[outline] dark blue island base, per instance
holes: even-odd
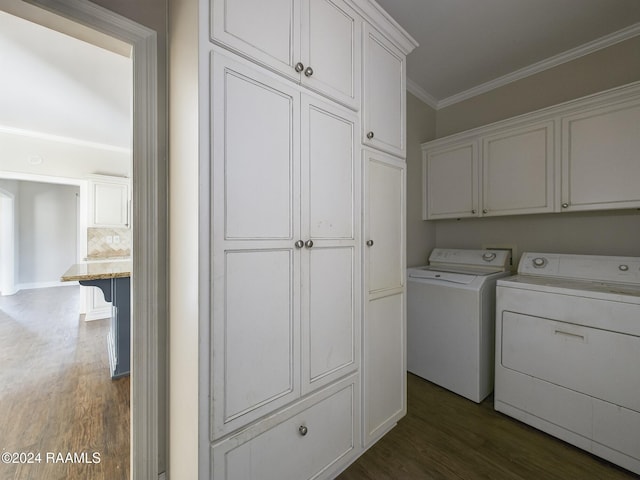
[[[97,287],[101,289],[107,302],[111,302],[113,306],[110,330],[108,336],[108,347],[111,377],[115,379],[130,375],[130,277],[119,277],[115,278],[84,280],[79,281],[80,285]]]

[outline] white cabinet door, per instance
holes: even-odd
[[[215,53],[212,57],[212,185],[213,243],[212,328],[213,438],[224,435],[268,413],[298,397],[300,393],[300,320],[300,250],[293,245],[300,238],[299,181],[299,130],[300,100],[298,90],[284,81],[280,82],[256,69]]]
[[[363,326],[364,433],[365,445],[370,445],[394,425],[406,412],[406,314],[405,310],[406,274],[405,234],[406,168],[404,162],[380,153],[366,150],[364,154],[364,176],[365,180],[364,195],[364,237],[365,241],[364,260],[365,310]]]
[[[554,121],[531,125],[514,130],[502,131],[498,134],[482,137],[483,152],[482,161],[483,170],[482,207],[482,216],[542,213],[554,211],[554,168],[555,164]]]
[[[257,62],[268,66],[292,78],[299,80],[300,76],[294,65],[300,61],[300,23],[301,7],[300,0],[241,0],[211,0],[212,27],[212,40],[217,41],[228,47],[245,55]]]
[[[266,2],[262,0],[212,0],[212,39],[238,52],[243,55],[335,100],[357,110],[360,104],[361,63],[360,58],[362,21],[355,11],[343,0],[278,0]]]
[[[444,218],[458,218],[479,216],[479,165],[478,144],[476,140],[466,140],[434,150],[423,150],[423,184],[425,189],[423,193],[423,218],[428,220]]]
[[[355,109],[360,107],[361,75],[361,36],[362,22],[357,13],[341,0],[305,0],[303,4],[301,61],[304,67],[301,76],[304,85],[327,95],[337,101]]]
[[[333,381],[359,366],[360,304],[359,220],[360,202],[359,147],[357,115],[352,112],[307,96],[302,96],[302,185],[301,189],[302,209],[302,239],[306,243],[302,250],[302,324],[303,394]]]
[[[562,211],[591,210],[640,207],[640,118],[640,100],[635,100],[591,110],[562,118]]]
[[[89,227],[103,227],[126,228],[130,227],[129,214],[129,180],[124,178],[112,177],[104,177],[104,179],[97,180],[89,179],[89,210],[90,214],[89,223]]]
[[[392,154],[405,158],[406,152],[406,103],[405,78],[406,74],[405,55],[381,34],[370,26],[365,25],[364,32],[364,67],[363,71],[364,85],[362,139],[363,143]]]

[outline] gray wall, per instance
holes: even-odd
[[[72,186],[22,181],[18,181],[16,215],[19,251],[17,255],[18,274],[16,281],[19,286],[26,286],[58,282],[62,274],[73,264],[77,262],[78,219],[77,197],[80,187]]]
[[[407,231],[407,265],[414,266],[426,264],[428,254],[435,245],[436,239],[436,225],[432,222],[426,222],[422,220],[422,165],[421,144],[435,138],[436,124],[436,111],[411,94],[407,92],[407,217],[406,221]]]
[[[567,101],[636,81],[640,79],[640,36],[628,40],[520,80],[469,99],[438,110],[436,134],[438,138],[479,126]]]
[[[453,220],[424,221],[435,233],[435,247],[478,248],[498,244],[515,246],[517,256],[526,251],[611,255],[640,256],[640,210],[565,213]],[[640,36],[626,41],[448,107],[438,110],[436,114],[436,132],[437,138],[542,108],[618,86],[640,80]],[[415,182],[410,181],[408,196],[416,203],[419,196]],[[424,134],[429,137],[431,127],[426,127]],[[416,121],[409,116],[408,122]],[[409,125],[409,131],[416,127]]]

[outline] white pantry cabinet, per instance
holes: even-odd
[[[365,149],[363,153],[364,171],[364,277],[365,313],[363,326],[364,348],[363,378],[364,386],[364,446],[369,446],[390,429],[406,412],[406,281],[405,225],[406,197],[406,165],[404,161],[377,151]]]
[[[238,0],[232,1],[212,0],[212,40],[225,46],[306,86],[354,109],[358,109],[360,103],[361,61],[360,62],[362,18],[343,0]]]
[[[214,52],[212,59],[212,104],[226,107],[213,109],[213,215],[219,228],[214,229],[213,266],[213,352],[213,440],[221,437],[359,368],[360,348],[360,276],[359,223],[360,171],[357,145],[358,119],[354,112],[303,93],[289,83],[241,61]]]
[[[362,140],[364,144],[394,155],[404,158],[406,154],[406,57],[404,53],[383,35],[367,24],[364,29],[364,57],[363,61],[364,79]]]
[[[89,190],[89,216],[88,227],[130,228],[129,198],[130,200],[130,182],[129,178],[106,176],[94,176],[88,180]]]

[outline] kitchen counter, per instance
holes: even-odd
[[[132,267],[132,261],[122,261],[93,262],[73,264],[61,277],[61,281],[77,281],[83,286],[99,288],[103,293],[105,301],[113,303],[110,330],[107,337],[107,341],[111,378],[114,379],[129,375],[130,371],[130,307],[131,303],[130,282]]]
[[[130,277],[132,268],[132,260],[126,261],[116,261],[94,262],[80,263],[72,265],[61,277],[61,281],[69,281],[92,280]]]

